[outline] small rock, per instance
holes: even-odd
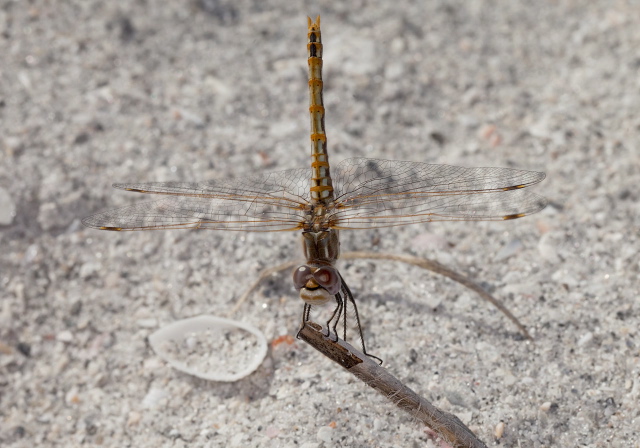
[[[549,116],[545,116],[536,122],[532,124],[529,128],[529,132],[531,136],[538,138],[546,138],[550,137],[551,131],[551,121]]]
[[[496,439],[500,439],[503,436],[505,428],[505,423],[503,422],[499,422],[496,426],[494,432]]]
[[[153,357],[145,360],[143,364],[143,367],[145,371],[149,371],[151,372],[156,371],[163,367],[164,367],[164,362],[159,358]]]
[[[333,429],[327,426],[323,426],[318,430],[317,435],[317,439],[328,444],[332,443],[333,433]]]
[[[276,438],[280,434],[280,430],[277,427],[273,426],[268,426],[266,429],[265,434],[268,438],[272,439]]]
[[[82,265],[79,272],[80,277],[84,279],[91,277],[102,268],[101,264],[97,262],[87,262]]]
[[[494,261],[503,261],[509,258],[514,255],[518,252],[524,247],[522,243],[519,239],[515,239],[510,242],[501,248],[494,258]]]
[[[65,402],[68,404],[77,404],[81,401],[78,395],[78,389],[74,387],[69,390],[65,396]]]
[[[168,392],[166,390],[152,387],[149,390],[146,396],[143,398],[142,405],[145,408],[153,408],[157,406],[164,398],[168,396]]]
[[[40,253],[39,252],[39,248],[37,244],[31,244],[27,249],[24,256],[24,263],[27,264],[31,264],[40,260],[41,257],[39,257]]]
[[[517,379],[514,375],[508,374],[506,374],[503,381],[504,385],[509,387],[514,385],[517,381]]]
[[[74,338],[72,333],[68,330],[64,330],[56,335],[56,340],[67,343],[71,342]]]
[[[545,402],[539,406],[539,409],[544,412],[548,412],[550,409],[552,405],[552,403],[550,402]]]
[[[577,345],[580,346],[584,346],[590,342],[593,338],[593,334],[592,332],[588,332],[582,336],[577,342]]]
[[[463,412],[457,413],[457,417],[466,425],[468,425],[470,421],[471,422],[473,415],[474,414],[470,411],[466,412]]]
[[[28,344],[23,342],[19,342],[16,347],[20,353],[22,353],[25,357],[29,357],[31,354],[31,346]]]
[[[398,62],[394,62],[386,66],[384,74],[386,79],[393,80],[401,78],[405,73],[405,69],[402,63]]]
[[[560,259],[557,248],[560,243],[559,237],[552,232],[544,233],[540,239],[538,245],[538,249],[539,253],[543,259],[551,263],[559,263]]]
[[[55,203],[49,202],[45,202],[40,206],[38,216],[38,221],[42,228],[46,231],[53,229],[56,225],[59,218],[59,211],[58,207]]]

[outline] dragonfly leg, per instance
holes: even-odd
[[[364,354],[378,361],[381,366],[382,362],[382,359],[374,355],[367,353],[365,345],[363,333],[358,311],[356,303],[352,293],[341,275],[339,274],[341,279],[343,291],[344,291],[345,295],[352,304],[354,309],[358,331],[362,348]],[[346,315],[345,320],[346,322]]]
[[[302,316],[302,320],[300,328],[296,335],[296,338],[299,339],[299,337],[300,333],[305,326],[306,324],[309,320],[310,319],[311,305],[310,305],[306,303],[304,305]]]
[[[332,314],[330,318],[327,322],[327,334],[324,336],[328,337],[331,333],[330,329],[333,329],[335,336],[335,342],[338,338],[337,330],[337,326],[340,320],[344,307],[344,300],[339,293],[335,295],[337,305]],[[334,323],[331,328],[331,323],[334,319],[336,318]]]
[[[343,340],[347,341],[347,335],[346,337],[347,331],[347,316],[348,300],[344,300],[343,320]]]
[[[303,323],[305,323],[310,320],[311,305],[309,304],[305,304],[305,308],[303,311]]]

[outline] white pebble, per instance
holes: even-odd
[[[56,338],[58,341],[65,342],[71,342],[73,339],[73,335],[70,331],[66,330],[63,331],[57,334]]]
[[[155,388],[151,388],[147,394],[144,398],[141,405],[145,408],[153,408],[157,406],[160,401],[168,395],[167,391],[163,389]]]
[[[539,408],[540,410],[544,412],[548,412],[550,410],[552,403],[550,402],[546,402],[542,404],[541,404]]]
[[[519,239],[514,239],[500,249],[494,258],[495,261],[503,261],[509,258],[514,255],[525,247]]]
[[[317,435],[317,439],[328,444],[332,442],[333,434],[333,430],[331,427],[327,426],[323,426],[318,430]]]
[[[588,332],[581,337],[580,338],[577,343],[578,346],[583,346],[589,343],[593,338],[593,334],[592,332]]]

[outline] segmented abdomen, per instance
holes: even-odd
[[[334,199],[334,191],[330,175],[330,169],[326,145],[326,137],[324,125],[323,89],[322,72],[322,48],[320,26],[320,17],[318,16],[315,22],[308,18],[308,56],[309,78],[311,133],[312,178],[310,191],[312,203],[322,203],[327,204]]]

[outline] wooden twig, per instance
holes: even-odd
[[[299,332],[298,337],[354,375],[359,379],[385,396],[399,408],[409,413],[439,435],[445,441],[455,448],[488,448],[485,444],[481,441],[454,415],[441,410],[406,386],[382,367],[358,350],[346,342],[340,339],[334,342],[335,336],[325,337],[321,326],[313,322],[308,322]]]

